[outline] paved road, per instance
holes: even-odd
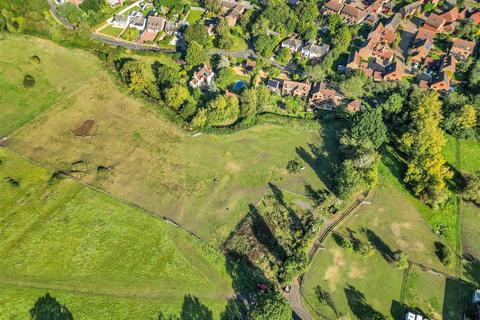
[[[291,286],[291,292],[287,294],[285,294],[285,296],[289,304],[296,315],[296,316],[302,320],[313,320],[312,316],[310,314],[304,305],[302,299],[300,291],[300,284],[298,280],[299,279],[295,279]]]
[[[75,25],[71,24],[68,20],[59,14],[56,8],[56,5],[54,1],[53,0],[49,0],[47,1],[50,8],[50,11],[56,19],[68,29],[72,30],[75,29]]]

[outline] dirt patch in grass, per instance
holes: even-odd
[[[97,134],[98,130],[98,126],[95,120],[93,119],[89,119],[85,121],[84,121],[81,126],[73,130],[73,133],[77,136],[81,137],[94,136]]]

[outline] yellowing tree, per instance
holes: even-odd
[[[477,114],[476,110],[474,106],[470,104],[465,104],[461,109],[458,118],[458,127],[461,129],[469,129],[475,127],[477,124]]]
[[[452,178],[452,174],[446,166],[446,162],[443,156],[443,149],[446,143],[443,130],[439,126],[442,119],[441,108],[441,104],[438,94],[433,91],[415,91],[411,97],[410,106],[411,110],[410,115],[411,123],[409,129],[402,137],[400,142],[403,150],[407,155],[407,169],[404,180],[408,183],[416,195],[421,197],[426,202],[435,206],[445,201],[448,197],[448,192],[446,184],[446,179]]]

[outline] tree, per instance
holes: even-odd
[[[84,19],[85,15],[85,13],[78,7],[68,2],[65,2],[57,7],[57,9],[60,15],[64,17],[70,22],[73,24],[77,24]]]
[[[35,86],[35,78],[32,76],[28,74],[24,76],[23,85],[25,89],[31,88]]]
[[[276,58],[276,60],[283,64],[285,64],[290,60],[292,55],[291,56],[291,52],[288,48],[284,48],[282,49],[281,49]]]
[[[442,119],[441,111],[441,104],[438,93],[431,91],[416,90],[412,95],[409,106],[411,110],[409,116],[411,122],[407,131],[401,138],[400,142],[401,148],[407,155],[407,169],[404,180],[409,184],[415,194],[420,197],[427,203],[434,206],[444,202],[448,198],[448,193],[445,180],[451,178],[452,174],[447,167],[443,154],[443,149],[446,143],[444,134],[439,125]]]
[[[395,265],[398,269],[403,270],[407,268],[408,268],[409,264],[408,256],[406,253],[402,252],[396,252],[394,256]]]
[[[303,0],[299,1],[295,7],[295,12],[298,19],[298,23],[296,27],[298,33],[303,34],[309,33],[313,26],[315,26],[316,20],[318,18],[319,14],[317,3],[315,0]],[[308,39],[313,39],[309,37]]]
[[[402,109],[403,103],[405,99],[398,93],[393,93],[388,97],[386,101],[381,104],[381,108],[388,113],[394,114],[399,112]]]
[[[45,296],[39,297],[32,308],[29,311],[31,319],[36,320],[73,320],[73,316],[65,305],[61,305],[54,297],[51,297],[49,293],[46,293]]]
[[[336,50],[341,53],[345,52],[348,50],[352,37],[352,35],[348,26],[344,25],[337,30],[336,31],[333,39],[332,40],[332,44],[335,50]]]
[[[256,52],[261,55],[265,57],[270,57],[278,43],[278,39],[267,35],[262,34],[258,36],[257,36],[254,42],[254,47]]]
[[[205,8],[215,14],[219,14],[221,9],[221,4],[220,0],[204,0],[203,4]]]
[[[250,120],[256,116],[257,112],[257,108],[258,102],[257,91],[253,88],[248,88],[243,91],[240,96],[240,117],[246,120]]]
[[[191,25],[187,28],[184,34],[184,38],[187,43],[189,44],[193,42],[195,42],[201,46],[201,47],[205,48],[209,47],[210,43],[210,37],[208,33],[207,27],[205,25],[196,23],[198,24]]]
[[[84,11],[86,12],[91,11],[99,11],[105,3],[104,0],[85,0],[80,4],[80,8]]]
[[[457,124],[458,130],[463,131],[473,128],[477,125],[477,112],[474,106],[470,104],[465,104],[467,105],[463,105],[459,112]]]
[[[219,88],[225,89],[234,82],[236,78],[236,74],[234,70],[232,68],[226,67],[228,68],[223,68],[219,71],[217,76],[215,80],[216,83]]]
[[[355,139],[359,142],[369,140],[373,143],[374,148],[377,149],[387,140],[387,129],[382,119],[382,113],[380,108],[374,108],[376,109],[371,109],[355,114],[350,128],[349,134],[351,138]]]
[[[161,88],[164,88],[169,87],[179,82],[181,75],[179,71],[170,66],[161,64],[157,62],[152,66],[157,85]]]
[[[480,85],[480,60],[477,60],[472,69],[470,73],[469,81],[469,85],[472,90],[478,90],[478,88]]]
[[[249,318],[253,320],[292,320],[292,311],[286,300],[279,293],[275,292],[270,292],[270,293],[259,295],[252,308],[249,312]]]
[[[228,125],[232,123],[238,118],[239,112],[239,108],[238,99],[234,97],[228,97],[221,95],[215,98],[207,103],[206,116],[206,124],[213,126],[223,126]]]
[[[299,98],[291,96],[286,96],[288,97],[285,97],[283,102],[285,109],[288,113],[296,114],[302,111],[302,102]]]
[[[462,194],[463,199],[474,202],[478,205],[480,205],[480,171],[477,171],[474,173],[466,176],[466,187],[463,193]]]
[[[200,44],[195,41],[192,41],[188,46],[185,58],[185,61],[191,66],[195,66],[199,65],[208,61],[208,56],[206,51]]]
[[[364,93],[363,87],[367,81],[367,78],[361,71],[357,70],[351,74],[339,84],[339,88],[342,94],[346,96],[347,98],[356,99],[362,96]]]
[[[234,40],[231,34],[230,33],[230,28],[226,20],[227,19],[221,19],[217,27],[217,47],[223,49],[230,49],[232,48],[234,44]]]
[[[166,89],[165,92],[165,101],[167,102],[168,106],[175,110],[177,112],[180,108],[190,96],[189,93],[188,88],[182,85],[176,85],[174,86]]]

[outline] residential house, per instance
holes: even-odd
[[[304,82],[300,82],[287,80],[284,80],[282,84],[282,88],[281,89],[282,95],[291,95],[298,96],[302,98],[306,98],[309,94],[310,93],[311,85],[308,81]]]
[[[480,10],[478,11],[477,11],[470,15],[469,19],[474,20],[472,21],[476,24],[480,24]]]
[[[440,32],[442,31],[445,24],[445,18],[443,15],[439,15],[434,13],[431,13],[428,17],[423,27],[424,28],[428,30],[432,31],[435,33]]]
[[[111,23],[112,27],[122,28],[126,28],[128,25],[130,21],[130,17],[127,15],[118,14],[114,16]]]
[[[277,79],[269,79],[267,82],[267,88],[273,93],[280,93],[281,84],[281,80]]]
[[[165,18],[157,16],[149,16],[147,20],[146,31],[151,32],[158,32],[156,33],[163,31],[167,22]]]
[[[347,24],[359,24],[363,22],[366,18],[368,14],[365,11],[361,10],[354,6],[350,4],[346,4],[341,11],[340,14],[344,20]]]
[[[434,37],[435,33],[432,31],[424,28],[420,28],[414,40],[410,49],[409,48],[409,53],[410,59],[414,67],[418,66],[428,55],[433,45]]]
[[[361,102],[360,101],[355,99],[356,100],[353,100],[349,103],[346,105],[345,109],[349,112],[357,112],[361,110],[362,106]]]
[[[361,59],[360,54],[359,56],[359,51],[356,50],[350,55],[346,65],[346,71],[349,72],[359,68],[360,67]]]
[[[189,83],[189,85],[193,88],[197,88],[205,86],[211,84],[214,76],[214,73],[211,66],[209,65],[203,65],[198,71],[194,73],[193,77]]]
[[[142,16],[134,16],[131,20],[130,27],[136,28],[137,30],[142,31],[145,29],[146,23],[146,18]]]
[[[475,42],[457,38],[456,38],[452,40],[452,46],[450,50],[450,54],[452,54],[456,59],[460,61],[464,61],[468,59],[469,56],[473,54],[475,46]]]
[[[306,57],[308,59],[319,59],[326,55],[329,49],[329,45],[323,44],[319,45],[313,44],[308,44],[301,49],[302,56]]]
[[[439,73],[435,74],[432,78],[430,82],[430,88],[437,91],[446,91],[450,90],[450,78],[448,74],[444,71],[440,71]]]
[[[337,107],[341,104],[342,98],[340,94],[335,90],[327,87],[327,82],[321,82],[313,84],[312,93],[309,100],[310,105],[313,109],[318,108],[327,110],[331,110],[336,107]]]
[[[421,11],[422,6],[422,2],[420,1],[416,1],[416,2],[409,4],[405,6],[400,9],[400,13],[404,19],[417,13]]]
[[[248,72],[249,71],[253,71],[256,66],[256,61],[254,60],[249,60],[251,59],[247,60],[244,64],[244,70]]]
[[[456,69],[456,61],[455,57],[451,54],[447,54],[449,55],[445,55],[441,60],[441,70],[446,72],[450,74],[451,75],[455,73]]]
[[[405,69],[404,64],[400,61],[398,60],[393,63],[389,65],[386,67],[384,72],[383,73],[383,79],[387,81],[401,81],[404,74]]]
[[[226,20],[228,25],[232,27],[236,25],[238,20],[241,17],[242,13],[237,9],[235,8],[231,10],[225,17]]]
[[[323,6],[324,14],[330,15],[328,14],[339,14],[342,10],[344,6],[344,4],[339,2],[336,0],[330,0]]]
[[[221,12],[224,14],[226,19],[229,26],[235,26],[238,20],[241,16],[246,10],[251,8],[253,6],[247,1],[240,1],[242,2],[231,1],[223,0],[225,1],[221,1]]]
[[[400,13],[396,13],[390,21],[385,25],[384,30],[385,35],[384,36],[384,40],[391,42],[395,41],[396,37],[396,33],[401,22],[402,18]]]
[[[292,52],[294,53],[298,51],[300,48],[302,44],[302,41],[297,39],[290,38],[285,40],[281,43],[281,47],[283,48],[287,48]]]
[[[172,22],[170,21],[166,21],[164,29],[165,32],[170,35],[174,33],[179,31],[181,27],[182,26],[178,23]]]

